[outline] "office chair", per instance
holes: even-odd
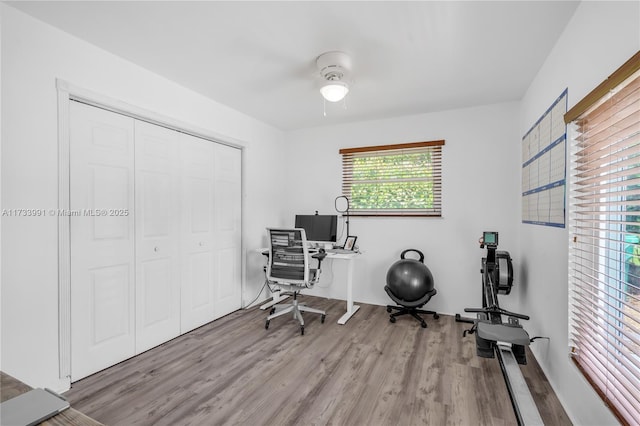
[[[266,270],[267,281],[271,285],[276,285],[293,294],[293,303],[279,304],[273,306],[266,320],[265,329],[268,329],[272,319],[288,313],[293,313],[293,318],[299,321],[301,334],[304,335],[304,322],[302,312],[320,313],[323,324],[326,316],[325,311],[308,307],[303,303],[299,303],[297,298],[301,290],[312,287],[319,281],[321,262],[327,254],[322,251],[312,256],[317,262],[317,268],[310,268],[310,259],[305,230],[301,228],[281,229],[267,228],[269,239],[269,257]]]

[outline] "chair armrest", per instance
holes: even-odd
[[[317,269],[320,270],[321,270],[321,266],[322,262],[325,258],[327,255],[327,254],[324,249],[320,249],[320,251],[319,252],[312,255],[311,257],[317,260]]]
[[[317,253],[312,255],[312,257],[321,261],[327,256],[327,253],[323,250],[321,250],[321,251]]]

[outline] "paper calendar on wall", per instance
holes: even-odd
[[[527,223],[565,228],[566,147],[566,127],[563,117],[567,110],[567,88],[562,93],[522,138],[522,222]]]

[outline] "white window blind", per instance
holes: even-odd
[[[442,148],[444,140],[434,141],[343,149],[339,150],[343,161],[343,194],[349,199],[351,216],[441,216],[442,198]]]
[[[570,336],[573,360],[622,423],[637,424],[640,420],[640,70],[633,73],[571,122],[572,134],[569,218],[570,230],[569,272]]]

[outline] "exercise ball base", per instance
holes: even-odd
[[[429,314],[433,315],[434,320],[439,318],[439,314],[433,311],[424,310],[415,308],[400,306],[387,305],[386,308],[387,312],[392,312],[392,310],[398,311],[392,314],[391,314],[389,319],[391,323],[395,323],[398,316],[405,315],[409,315],[413,317],[418,321],[419,321],[422,328],[427,328],[427,324],[424,320],[419,314]]]

